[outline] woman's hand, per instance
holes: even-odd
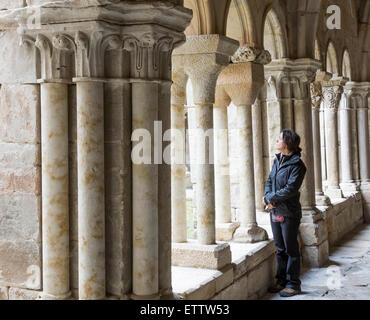
[[[270,203],[267,205],[269,210],[273,210],[271,209],[277,208]]]
[[[267,205],[264,200],[264,197],[262,197],[262,201],[264,207],[265,206]]]

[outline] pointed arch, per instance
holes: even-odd
[[[256,46],[256,37],[255,26],[253,18],[248,2],[244,0],[231,0],[228,11],[227,19],[226,24],[226,36],[239,41],[241,46],[246,45]]]
[[[334,75],[339,75],[338,67],[338,63],[337,54],[334,45],[331,41],[329,41],[327,49],[326,58],[326,71],[333,74]]]
[[[286,36],[276,13],[274,9],[271,8],[267,10],[265,16],[263,34],[263,39],[264,49],[269,51],[271,55],[272,59],[279,59],[287,57]]]
[[[343,76],[352,80],[352,74],[351,61],[349,53],[347,49],[345,49],[343,53],[342,66],[342,74]]]

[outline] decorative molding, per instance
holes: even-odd
[[[315,110],[320,110],[320,106],[323,98],[322,89],[321,83],[317,81],[312,83],[311,82],[310,87],[311,98],[312,108]]]
[[[272,61],[270,53],[266,50],[258,49],[254,47],[239,47],[237,51],[235,53],[231,58],[232,63],[237,64],[235,63],[240,63],[251,62],[266,65],[264,64],[268,64]]]

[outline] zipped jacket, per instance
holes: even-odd
[[[296,153],[286,157],[282,163],[280,163],[282,154],[280,153],[275,155],[276,156],[269,176],[266,183],[264,195],[264,199],[266,204],[270,203],[277,208],[271,210],[271,213],[292,218],[301,219],[302,215],[301,205],[299,200],[300,198],[300,194],[299,190],[303,182],[307,168],[301,159],[301,153]]]

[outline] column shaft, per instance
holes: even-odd
[[[77,82],[77,126],[78,178],[78,226],[79,248],[79,300],[103,299],[105,296],[105,196],[104,173],[104,83],[87,79]]]
[[[262,202],[262,198],[264,194],[264,182],[263,155],[263,146],[262,135],[263,137],[261,105],[258,100],[252,107],[253,139],[253,146],[254,166],[255,188],[255,203],[257,211],[262,211],[264,210]]]
[[[368,114],[368,108],[359,108],[357,111],[358,133],[358,145],[359,155],[360,173],[361,183],[368,182],[370,178],[369,171],[369,141]]]
[[[313,143],[314,166],[315,176],[315,189],[316,195],[323,195],[322,184],[321,156],[320,135],[320,119],[319,108],[312,108],[312,121]]]
[[[213,111],[214,113],[214,135],[215,141],[214,145],[215,167],[214,166],[215,174],[215,194],[216,216],[216,223],[230,223],[231,221],[230,187],[230,178],[228,154],[228,128],[227,107],[214,107]]]
[[[337,124],[337,111],[326,108],[325,111],[325,119],[326,141],[326,149],[327,167],[327,171],[328,187],[332,189],[339,189],[339,172],[338,147]]]
[[[187,227],[186,204],[186,168],[184,160],[185,156],[185,114],[184,105],[171,104],[171,129],[175,130],[171,144],[172,154],[175,158],[171,168],[171,174],[172,178],[171,181],[172,197],[171,201],[172,213],[172,242],[187,242]]]
[[[132,130],[145,130],[150,133],[151,140],[144,144],[144,148],[151,147],[151,155],[150,164],[140,164],[133,162],[133,271],[133,291],[134,295],[148,297],[157,295],[159,290],[158,277],[158,166],[154,164],[154,151],[152,139],[154,135],[153,121],[158,119],[158,84],[147,82],[138,82],[132,84]],[[133,141],[133,148],[136,144]],[[144,137],[144,140],[149,137]]]
[[[342,181],[345,182],[353,182],[352,159],[351,130],[350,109],[344,108],[339,111],[341,113],[340,120],[341,118],[340,125],[341,143],[341,147]]]
[[[43,252],[43,299],[62,299],[68,297],[70,293],[69,272],[69,230],[68,173],[68,85],[61,83],[41,83],[41,112],[42,156],[42,188],[43,192],[42,197],[42,230],[43,240],[42,244]]]
[[[197,144],[197,193],[196,197],[197,209],[197,238],[199,243],[209,245],[215,243],[215,204],[214,181],[214,165],[210,161],[210,152],[213,152],[213,133],[208,130],[213,128],[213,104],[196,104],[196,128],[199,133]]]

